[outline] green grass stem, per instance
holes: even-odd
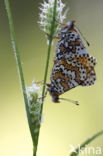
[[[54,31],[55,23],[56,14],[57,0],[55,0],[54,5],[53,15],[53,19],[52,23],[51,28],[50,36],[48,36],[49,42],[47,53],[46,63],[45,68],[44,79],[43,83],[44,81],[44,84],[42,92],[42,97],[46,96],[45,95],[46,86],[45,83],[46,85],[48,71],[50,56],[51,50],[53,38],[52,36],[54,35]],[[42,117],[43,106],[44,102],[44,98],[42,98],[43,102],[42,103],[41,109],[41,113],[40,113]],[[40,128],[38,134],[38,140],[39,138]]]
[[[72,155],[69,156],[78,156],[79,154],[79,150],[85,148],[86,144],[87,145],[95,139],[101,135],[103,135],[103,130],[90,137],[85,141],[81,144],[79,148],[78,147],[74,150],[76,151],[70,154]]]
[[[33,150],[35,154],[32,156],[36,156],[37,144],[37,142],[35,140],[34,129],[33,129],[30,117],[29,109],[28,105],[28,101],[26,91],[25,83],[23,74],[21,62],[20,58],[17,44],[15,34],[13,21],[10,7],[9,0],[5,0],[5,4],[8,17],[10,29],[12,44],[14,51],[15,56],[17,64],[18,72],[20,79],[22,91],[25,105],[27,116],[29,126],[32,139],[33,143]]]

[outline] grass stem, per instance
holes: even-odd
[[[25,83],[23,74],[21,62],[18,49],[15,35],[14,26],[12,16],[10,7],[9,0],[5,0],[5,5],[8,17],[10,29],[12,44],[14,51],[15,56],[17,64],[18,72],[20,79],[22,91],[25,105],[27,115],[28,121],[29,126],[32,139],[34,148],[35,150],[34,150],[35,152],[33,153],[36,153],[36,147],[37,148],[36,146],[37,144],[35,140],[34,130],[31,122],[30,115],[29,111],[28,102],[26,91]],[[33,155],[36,156],[36,154]]]
[[[48,69],[49,65],[50,55],[52,45],[53,37],[52,37],[54,33],[55,21],[54,19],[56,18],[56,14],[57,0],[55,0],[54,4],[53,17],[51,29],[51,32],[48,38],[49,38],[49,43],[48,47],[47,56],[45,68],[44,79],[44,84],[42,92],[42,97],[46,96],[45,95],[46,84],[45,86],[47,79]],[[43,106],[44,102],[44,97],[42,100],[41,113],[40,112],[41,116],[42,117]],[[38,140],[39,138],[40,128],[38,134]],[[40,120],[41,122],[41,119]]]
[[[86,144],[87,145],[95,139],[101,135],[103,135],[103,130],[90,137],[85,141],[81,144],[79,148],[78,147],[74,150],[76,151],[70,154],[72,155],[69,156],[78,156],[79,155],[79,151],[84,148],[85,148]]]

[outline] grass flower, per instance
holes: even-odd
[[[40,11],[41,9],[40,17],[40,21],[38,22],[40,25],[42,29],[45,33],[50,34],[51,32],[52,23],[54,20],[57,21],[59,21],[57,22],[56,22],[55,22],[53,35],[55,36],[57,35],[59,30],[60,30],[60,25],[58,22],[59,22],[63,22],[63,20],[67,17],[65,16],[67,15],[63,14],[63,10],[65,6],[65,4],[63,4],[61,0],[57,0],[56,10],[55,15],[55,19],[54,18],[53,15],[54,8],[55,2],[55,0],[48,0],[48,2],[43,1],[45,2],[41,4]]]
[[[30,114],[31,121],[33,125],[34,129],[34,133],[36,134],[36,132],[38,135],[39,128],[41,121],[41,112],[40,114],[41,110],[42,100],[40,97],[42,96],[41,93],[41,87],[37,86],[37,85],[33,80],[32,85],[32,86],[26,88],[27,95],[28,101],[29,110]],[[35,134],[36,139],[37,137]]]

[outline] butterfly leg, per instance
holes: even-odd
[[[42,86],[43,82],[43,79],[42,81],[34,82],[37,84],[41,84]]]
[[[47,33],[46,34],[46,35],[53,38],[54,39],[60,39],[60,38],[59,34],[58,36],[53,36]]]
[[[48,90],[46,90],[45,95],[39,98],[36,99],[43,99],[43,101],[46,97],[48,92]]]
[[[40,84],[44,86],[49,86],[51,84],[47,83],[44,83],[43,79],[42,81],[35,82],[36,84]]]

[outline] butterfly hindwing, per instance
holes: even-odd
[[[96,60],[88,55],[80,55],[79,57],[75,57],[71,59],[65,59],[61,60],[54,64],[52,71],[51,78],[52,86],[53,84],[55,89],[56,87],[56,91],[60,93],[63,93],[79,85],[86,86],[94,84],[96,77],[94,69],[95,63],[96,65]]]
[[[88,56],[89,57],[82,57],[79,59],[77,60],[80,61],[85,68],[86,70],[86,79],[83,81],[82,86],[89,86],[95,83],[96,79],[96,76],[94,68],[96,64],[96,59],[92,57]],[[83,73],[82,74],[83,76]]]
[[[79,67],[76,65],[73,66],[72,63],[74,62],[68,62],[65,58],[64,60],[58,61],[58,62],[54,64],[51,75],[51,81],[52,87],[53,85],[55,89],[56,87],[56,92],[58,92],[62,94],[63,93],[79,85],[80,85],[81,82],[79,76],[80,76]]]

